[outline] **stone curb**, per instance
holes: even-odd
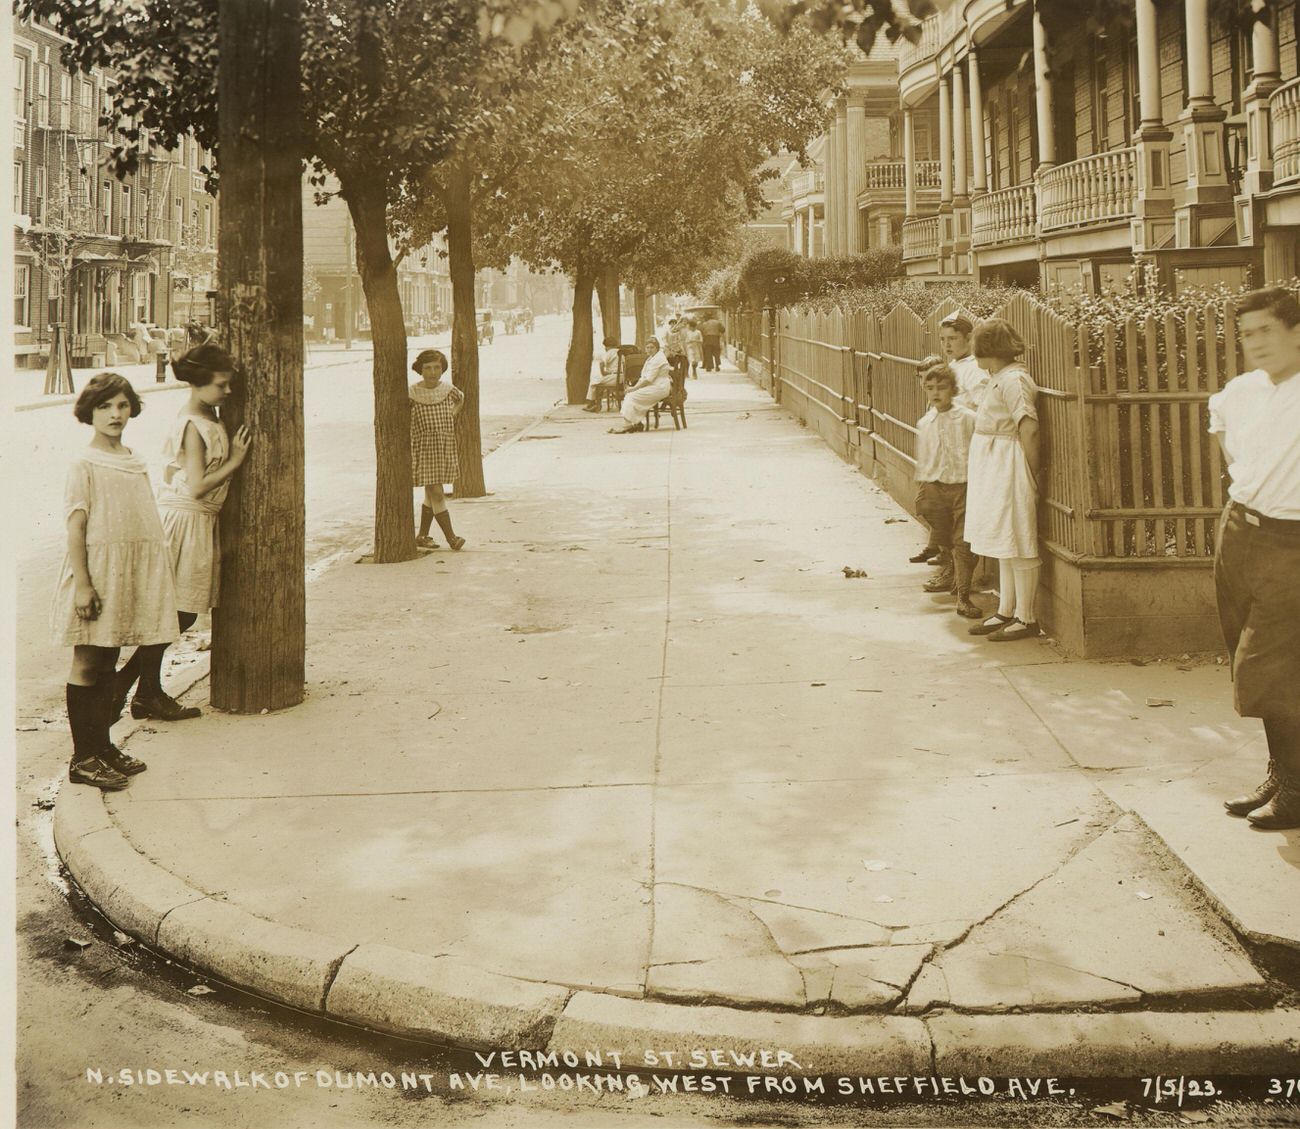
[[[55,809],[55,843],[69,870],[88,897],[115,926],[190,968],[275,1002],[387,1034],[474,1049],[542,1050],[552,1053],[619,1050],[626,1064],[647,1064],[653,1052],[661,1069],[860,1076],[1129,1077],[1145,1073],[1250,1074],[1294,1072],[1300,1064],[1300,1011],[1063,1013],[816,1016],[649,1001],[568,989],[487,972],[452,957],[427,956],[378,944],[357,943],[268,921],[197,890],[139,853],[109,820],[98,794],[79,788]],[[730,1054],[747,1055],[769,1050],[768,1065],[741,1066]]]
[[[1300,1011],[963,1014],[818,1016],[635,999],[529,981],[485,971],[454,957],[419,954],[379,944],[356,942],[267,921],[192,886],[137,851],[112,821],[99,791],[61,787],[53,820],[56,850],[88,898],[112,924],[182,964],[269,1000],[375,1031],[472,1049],[544,1050],[549,1054],[620,1051],[625,1068],[652,1066],[673,1071],[859,1076],[1130,1077],[1145,1073],[1249,1074],[1300,1070]],[[555,407],[496,449],[502,450],[546,420]],[[189,686],[207,676],[201,664]]]

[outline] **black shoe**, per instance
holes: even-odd
[[[589,412],[597,413],[601,411],[601,407],[599,401],[591,401],[584,406],[582,410]]]
[[[125,753],[113,744],[109,742],[101,752],[99,759],[109,767],[124,776],[130,776],[143,772],[148,768],[146,763]]]
[[[942,551],[940,548],[927,546],[916,554],[908,558],[909,563],[927,564],[939,556]]]
[[[1272,799],[1279,789],[1281,782],[1276,770],[1276,762],[1270,759],[1266,779],[1252,791],[1236,798],[1225,801],[1223,806],[1228,813],[1235,816],[1246,816],[1257,809],[1263,807]]]
[[[968,628],[968,634],[979,636],[990,635],[1000,630],[1006,625],[1017,622],[1013,616],[1004,616],[999,613],[995,613],[981,623]]]
[[[70,764],[68,778],[70,782],[93,786],[105,791],[119,791],[125,789],[129,782],[126,776],[105,764],[98,758],[92,757],[79,761],[75,761]]]
[[[457,551],[461,550],[466,542],[463,537],[453,535],[449,540],[449,546],[453,551]]]
[[[1281,781],[1278,789],[1266,805],[1248,814],[1247,818],[1254,827],[1263,830],[1286,830],[1300,827],[1300,781],[1293,777]]]
[[[940,593],[953,592],[955,585],[955,572],[949,568],[942,571],[937,575],[928,580],[923,586],[923,591],[930,593]]]
[[[168,721],[178,721],[201,717],[201,712],[198,708],[183,706],[164,692],[160,691],[156,694],[143,696],[138,692],[132,701],[130,709],[132,717],[138,719],[154,719]]]

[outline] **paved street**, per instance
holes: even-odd
[[[129,742],[152,770],[106,802],[78,789],[67,817],[83,836],[62,845],[90,888],[112,877],[95,858],[113,842],[167,870],[150,913],[158,945],[200,955],[229,980],[326,1001],[329,1014],[403,1033],[429,1032],[428,976],[528,997],[574,1043],[595,1030],[678,1041],[695,1020],[729,1029],[723,1013],[678,1005],[734,1004],[738,1016],[804,1014],[798,1034],[816,1049],[818,1024],[894,1023],[942,1042],[942,1008],[991,1016],[1113,1009],[1119,1050],[1128,1054],[1125,1013],[1154,1007],[1153,1038],[1202,1021],[1160,1010],[1208,1011],[1209,1023],[1295,1024],[1293,987],[1224,923],[1223,912],[1258,939],[1300,940],[1295,899],[1296,834],[1259,834],[1220,813],[1218,800],[1258,771],[1260,734],[1232,713],[1225,669],[1209,661],[1149,665],[1067,663],[1043,640],[1003,648],[970,638],[943,598],[920,593],[924,571],[904,563],[917,535],[892,503],[733,371],[692,385],[688,431],[609,437],[611,419],[560,406],[491,462],[492,498],[462,503],[456,522],[471,546],[381,570],[340,560],[312,586],[307,703],[261,719],[211,715],[187,728],[143,726]],[[303,941],[303,957],[259,957],[256,938],[269,920]],[[109,916],[139,896],[125,883],[104,890]],[[233,911],[250,924],[232,948],[217,924]],[[1106,1053],[1104,1014],[1097,1046],[1080,1045],[1075,1064]],[[471,1027],[496,1013],[471,1001]]]

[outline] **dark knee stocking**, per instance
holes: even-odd
[[[146,697],[152,696],[161,692],[161,668],[164,654],[169,644],[153,644],[138,648],[136,654],[140,661],[139,685],[137,693]]]
[[[424,537],[428,536],[434,516],[432,509],[427,505],[421,505],[421,512],[419,528],[419,537]]]
[[[443,511],[433,514],[440,528],[446,537],[450,540],[456,536],[452,524],[449,510],[444,509]]]

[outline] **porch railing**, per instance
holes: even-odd
[[[1283,85],[1272,94],[1269,101],[1269,110],[1273,143],[1274,183],[1281,184],[1300,180],[1300,77]]]
[[[1040,227],[1043,231],[1123,219],[1135,212],[1137,179],[1136,148],[1109,151],[1054,167],[1042,174],[1039,184],[1040,200]]]
[[[864,183],[866,189],[883,190],[903,192],[906,185],[906,162],[879,160],[866,162]],[[920,161],[915,163],[916,187],[920,189],[933,189],[939,187],[940,170],[940,161]]]
[[[1037,237],[1035,188],[1033,184],[1024,184],[988,193],[972,200],[972,243],[977,247],[1029,240]]]
[[[904,221],[902,229],[902,257],[905,262],[929,258],[937,258],[939,251],[940,241],[938,216]]]
[[[794,175],[791,179],[791,195],[796,198],[823,191],[824,187],[823,174],[816,170],[805,170]]]

